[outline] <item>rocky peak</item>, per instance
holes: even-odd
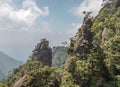
[[[40,43],[39,43],[36,45],[34,50],[33,51],[32,58],[31,56],[32,60],[36,60],[43,64],[44,65],[51,66],[52,62],[52,50],[49,46],[49,41],[45,39],[41,39]]]
[[[88,52],[89,47],[88,49],[89,46],[87,45],[91,44],[92,40],[92,36],[91,29],[93,23],[92,22],[92,17],[90,16],[91,12],[84,12],[85,16],[84,19],[83,24],[80,29],[80,32],[78,33],[78,37],[76,41],[75,40],[75,43],[73,38],[71,38],[71,42],[70,47],[68,51],[68,54],[75,53],[77,53],[81,55],[81,56],[85,54],[87,53],[85,52]]]

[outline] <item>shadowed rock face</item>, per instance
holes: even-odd
[[[84,54],[88,53],[89,50],[88,50],[91,44],[93,37],[92,36],[92,32],[90,30],[92,26],[93,22],[92,24],[92,19],[90,18],[86,18],[84,22],[83,23],[82,27],[81,28],[82,32],[80,34],[82,35],[78,35],[78,38],[76,42],[74,44],[74,40],[71,39],[71,42],[70,47],[68,51],[68,54],[75,53],[77,53],[81,55],[81,57],[86,56]]]
[[[36,45],[34,51],[33,49],[32,60],[37,60],[38,61],[44,65],[49,66],[51,66],[52,62],[52,50],[49,46],[49,41],[45,40],[47,39],[42,39],[41,42]]]

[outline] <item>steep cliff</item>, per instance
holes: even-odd
[[[69,49],[69,55],[65,63],[64,68],[62,79],[62,87],[119,87],[120,67],[120,7],[119,0],[111,1],[107,0],[104,4],[103,8],[100,10],[99,15],[97,15],[94,19],[91,17],[90,16],[90,12],[85,12],[85,17],[82,25],[78,32],[77,38],[73,38],[71,39],[71,43]]]
[[[45,40],[47,39],[42,39],[41,42],[36,45],[34,50],[33,51],[32,57],[31,55],[32,60],[36,60],[40,62],[40,63],[44,65],[51,66],[52,64],[52,50],[49,46],[49,41]]]

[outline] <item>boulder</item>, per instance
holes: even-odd
[[[102,33],[102,42],[104,42],[106,40],[107,36],[108,29],[105,27]]]
[[[23,87],[24,82],[26,82],[28,77],[29,76],[25,75],[18,81],[17,81],[13,87]]]

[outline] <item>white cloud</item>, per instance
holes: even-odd
[[[43,16],[47,16],[49,15],[49,11],[48,7],[44,7],[43,9],[39,8],[34,0],[24,0],[22,6],[22,8],[20,9],[16,9],[13,5],[13,3],[14,5],[13,0],[1,0],[0,3],[0,18],[5,17],[3,18],[8,18],[8,19],[13,21],[16,22],[21,23],[25,23],[29,25],[35,24],[34,23],[35,21],[38,17]]]
[[[72,13],[77,16],[82,17],[83,17],[83,11],[91,11],[93,16],[96,16],[101,8],[102,6],[101,5],[103,1],[104,0],[83,0],[81,4],[80,2],[80,5],[76,7],[74,7],[69,11]]]
[[[103,1],[101,0],[82,0],[82,4],[81,2],[80,5],[75,7],[73,7],[68,11],[78,17],[83,17],[84,15],[83,16],[83,11],[91,11],[92,12],[92,16],[96,16],[101,8],[102,6],[101,5]],[[83,22],[79,23],[72,23],[71,26],[71,30],[70,28],[67,32],[68,35],[75,35],[80,27],[81,27],[82,23]]]
[[[44,21],[45,22],[42,22],[38,24],[36,24],[32,26],[28,27],[24,27],[20,29],[20,33],[21,32],[34,33],[34,34],[37,33],[41,34],[44,33],[51,33],[52,31],[51,32],[51,27],[49,23]]]
[[[81,23],[72,23],[71,25],[71,29],[67,30],[67,34],[71,36],[75,35],[78,31],[78,30],[81,26]]]

